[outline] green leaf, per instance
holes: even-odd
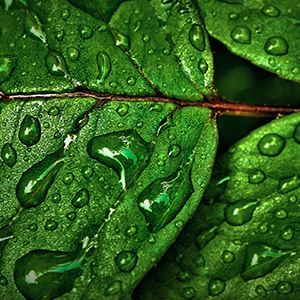
[[[274,121],[256,130],[233,146],[222,156],[217,161],[210,185],[196,213],[156,268],[151,271],[137,288],[132,299],[208,299],[212,296],[216,299],[254,298],[273,299],[299,299],[299,227],[299,206],[300,188],[298,154],[300,150],[300,114],[295,114]]]
[[[298,0],[267,2],[269,1],[219,0],[205,1],[199,0],[197,2],[202,12],[204,22],[209,34],[223,43],[235,54],[240,56],[250,61],[254,64],[282,77],[296,82],[300,82],[300,52],[299,48],[300,22],[300,8]]]

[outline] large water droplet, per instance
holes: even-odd
[[[258,243],[252,244],[247,244],[246,255],[241,276],[247,281],[256,278],[264,276],[272,271],[287,257],[285,253],[274,247],[271,247],[267,245]]]
[[[288,53],[288,49],[289,47],[285,39],[279,36],[275,36],[268,39],[264,47],[265,51],[269,54],[273,55],[278,56],[284,55]]]
[[[155,233],[168,224],[177,214],[182,208],[194,190],[190,178],[190,167],[187,162],[185,165],[178,168],[176,172],[166,178],[159,178],[145,188],[138,198],[138,205],[145,217],[147,222],[148,228],[151,232]]]
[[[40,204],[45,200],[48,190],[52,184],[54,180],[56,175],[62,166],[63,164],[63,158],[59,158],[61,154],[63,149],[59,149],[59,150],[47,156],[41,161],[34,165],[29,169],[23,173],[21,178],[18,183],[16,189],[16,195],[19,201],[21,206],[28,208],[36,206]]]
[[[121,116],[125,116],[127,114],[129,107],[129,105],[124,103],[120,104],[116,110],[119,115]]]
[[[191,299],[195,297],[196,296],[196,292],[194,288],[192,287],[186,287],[185,289],[184,287],[183,293],[183,297],[186,299]]]
[[[258,203],[254,202],[248,202],[244,200],[240,200],[242,201],[238,201],[235,203],[227,205],[225,209],[225,217],[228,224],[235,226],[240,226],[250,221],[252,217],[254,211]]]
[[[80,208],[88,204],[89,202],[89,194],[88,190],[84,189],[80,189],[82,190],[78,191],[72,200],[72,203],[74,207]]]
[[[175,144],[173,145],[171,145],[168,150],[168,154],[171,158],[175,158],[176,157],[180,154],[181,148],[179,145]]]
[[[26,11],[25,18],[25,22],[24,24],[26,33],[31,37],[43,41],[41,42],[46,43],[46,35],[44,29],[44,25],[41,21],[39,17],[34,11],[30,10],[28,11]]]
[[[219,295],[225,290],[226,284],[227,283],[220,279],[214,279],[212,280],[211,280],[208,287],[209,293],[210,295],[215,296]]]
[[[17,287],[26,299],[36,300],[45,299],[52,299],[57,298],[72,290],[74,285],[75,279],[82,274],[83,265],[85,261],[85,252],[82,253],[81,249],[79,249],[74,252],[67,252],[43,250],[35,250],[28,253],[24,256],[15,262],[14,279]]]
[[[11,168],[15,165],[17,158],[17,154],[15,150],[10,143],[6,143],[3,147],[1,153],[1,157],[5,164]]]
[[[58,223],[53,220],[48,219],[45,225],[45,230],[50,231],[55,231],[53,230],[57,229],[58,225]]]
[[[131,272],[135,267],[137,263],[138,257],[136,253],[131,251],[121,251],[115,258],[115,260],[116,264],[121,272]]]
[[[284,148],[285,146],[285,139],[281,136],[277,134],[273,133],[270,133],[261,138],[257,146],[260,153],[265,156],[276,156],[280,154]]]
[[[67,54],[69,58],[71,61],[75,61],[80,57],[80,53],[79,50],[74,47],[69,47],[67,50]]]
[[[276,286],[276,291],[280,294],[290,294],[293,290],[293,286],[290,282],[284,281],[279,282]]]
[[[117,281],[114,281],[105,288],[104,293],[107,296],[118,294],[122,291],[122,282],[119,280],[115,280]]]
[[[199,61],[198,65],[199,69],[200,70],[202,74],[205,74],[206,73],[208,69],[208,65],[206,61],[204,60],[206,59],[201,58]]]
[[[233,40],[234,41],[241,44],[250,44],[251,42],[251,32],[248,27],[244,26],[236,26],[231,32],[231,36]]]
[[[97,54],[97,63],[99,71],[99,75],[98,77],[100,81],[101,84],[104,84],[105,79],[107,78],[111,70],[111,61],[108,54],[104,51],[102,51]]]
[[[65,72],[67,75],[68,71],[67,65],[64,58],[59,52],[52,50],[52,53],[49,52],[46,56],[45,59],[46,66],[50,74],[57,76],[65,76]],[[52,54],[53,52],[54,56]],[[61,68],[62,66],[62,70]]]
[[[91,27],[87,25],[80,24],[78,28],[79,35],[84,39],[88,39],[92,37],[93,32]]]
[[[22,122],[20,126],[19,134],[19,138],[22,143],[28,146],[31,146],[35,144],[40,140],[41,132],[41,127],[40,123],[38,119],[29,115],[26,115]]]
[[[260,170],[256,170],[252,172],[248,177],[249,184],[250,183],[255,184],[259,184],[263,182],[264,181],[266,177],[264,172]]]
[[[275,7],[271,5],[267,5],[263,7],[261,11],[263,11],[261,12],[267,16],[272,17],[276,17],[280,15],[280,10]]]
[[[11,74],[12,74],[17,64],[17,58],[9,55],[0,55],[0,85],[5,81],[9,79]]]
[[[261,285],[258,285],[255,289],[255,290],[257,294],[258,295],[264,297],[265,297],[267,296],[267,292],[265,288]]]
[[[193,47],[200,51],[204,51],[205,49],[205,38],[204,34],[203,29],[200,25],[194,24],[193,24],[189,32],[189,38],[191,43]]]
[[[87,151],[90,157],[97,160],[118,173],[120,179],[119,181],[124,189],[131,180],[136,180],[138,176],[144,169],[148,165],[151,154],[149,152],[150,148],[150,144],[144,141],[137,132],[137,131],[133,129],[123,131],[113,132],[105,135],[94,137],[88,142]]]

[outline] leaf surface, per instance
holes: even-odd
[[[300,52],[299,48],[300,22],[300,6],[298,0],[286,1],[270,1],[238,0],[214,0],[210,1],[198,0],[197,3],[202,12],[204,22],[209,34],[223,43],[228,47],[230,51],[250,61],[254,64],[282,77],[296,82],[300,82]]]
[[[196,213],[159,264],[151,271],[137,288],[132,299],[210,299],[213,295],[214,299],[270,299],[299,299],[299,196],[299,162],[297,157],[300,149],[300,114],[295,114],[274,121],[254,131],[248,136],[238,142],[217,160],[210,185]]]

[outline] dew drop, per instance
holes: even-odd
[[[280,294],[290,294],[293,290],[293,286],[290,282],[284,281],[279,282],[276,286],[276,291]]]
[[[98,77],[100,81],[101,84],[104,84],[105,79],[107,78],[111,70],[111,61],[108,54],[104,51],[102,51],[97,54],[97,63],[99,71],[99,75]]]
[[[230,263],[234,261],[235,259],[235,254],[232,252],[227,250],[223,252],[222,255],[222,259],[224,262],[225,263]]]
[[[236,26],[231,32],[231,36],[233,40],[234,41],[241,44],[250,44],[251,42],[251,32],[248,27],[244,26]]]
[[[295,128],[293,135],[294,140],[299,144],[300,144],[300,122]]]
[[[267,292],[265,288],[261,285],[257,285],[259,286],[256,286],[255,291],[257,294],[258,295],[262,297],[266,297],[267,296]]]
[[[75,61],[80,57],[80,53],[79,50],[74,47],[69,47],[67,50],[67,54],[69,58],[71,61]]]
[[[191,299],[195,297],[196,293],[195,289],[192,287],[186,287],[185,289],[184,287],[183,293],[183,297],[186,299]]]
[[[150,41],[150,37],[148,35],[144,35],[143,38],[142,38],[145,43],[146,43]]]
[[[280,154],[284,148],[285,146],[285,139],[281,136],[277,134],[273,133],[270,133],[261,138],[257,146],[260,153],[265,156],[276,156]]]
[[[0,284],[1,286],[5,286],[9,283],[8,282],[5,276],[0,276]]]
[[[263,7],[262,10],[261,10],[264,15],[271,17],[276,17],[280,15],[280,10],[275,7],[271,5],[267,5]]]
[[[1,151],[1,157],[4,162],[7,166],[11,168],[15,165],[17,158],[17,154],[15,150],[10,143],[5,143]]]
[[[162,105],[158,103],[155,103],[151,105],[150,108],[151,111],[160,112],[164,109],[163,108]]]
[[[299,73],[299,68],[295,67],[294,68],[293,67],[291,71],[293,75],[294,73],[294,75]]]
[[[156,240],[154,236],[152,235],[150,235],[149,239],[148,237],[148,242],[151,244],[155,244],[156,242]]]
[[[0,55],[0,85],[4,82],[9,79],[15,68],[17,64],[17,58],[9,55]]]
[[[292,203],[298,202],[297,201],[298,199],[296,195],[291,195],[289,198],[289,202]]]
[[[118,280],[117,280],[113,282],[106,287],[104,291],[104,294],[107,296],[119,294],[122,290],[122,282]]]
[[[180,154],[181,148],[179,145],[175,144],[174,144],[170,146],[168,150],[168,153],[169,157],[174,158],[178,156]]]
[[[26,115],[22,122],[20,126],[19,134],[19,138],[22,143],[28,146],[31,146],[35,144],[40,140],[41,134],[41,127],[40,123],[38,119],[29,115]]]
[[[136,78],[131,76],[127,78],[127,84],[131,86],[135,85],[136,81]]]
[[[70,212],[66,214],[66,218],[70,221],[74,221],[76,217],[76,212]]]
[[[166,55],[170,55],[171,54],[171,50],[168,48],[164,48],[162,51],[163,54]]]
[[[269,58],[268,63],[269,61],[269,65],[272,67],[275,67],[276,65],[275,59],[273,58]]]
[[[225,290],[226,284],[223,280],[219,279],[214,279],[212,280],[211,280],[208,287],[209,293],[211,296],[215,296],[219,295]]]
[[[59,52],[52,50],[52,53],[49,52],[46,56],[45,59],[45,63],[48,70],[50,74],[57,76],[65,76],[65,73],[68,73],[68,70],[67,65],[64,58],[63,57]],[[58,60],[60,64],[59,65],[56,59],[58,59]],[[52,54],[53,52],[54,56]],[[62,66],[62,70],[61,68]]]
[[[37,224],[33,223],[29,225],[28,228],[30,231],[36,231],[38,228]]]
[[[259,184],[263,182],[264,182],[264,181],[266,177],[264,172],[260,170],[255,170],[257,171],[253,171],[248,177],[249,184],[250,183],[255,184]]]
[[[123,34],[116,29],[113,29],[113,30],[115,33],[117,37],[116,44],[116,46],[122,46],[128,51],[130,48],[130,42],[129,37]]]
[[[117,113],[121,116],[125,116],[127,114],[129,107],[129,105],[124,103],[120,104],[116,110]]]
[[[174,226],[178,229],[180,229],[184,226],[184,222],[181,220],[177,220],[174,225],[176,225]]]
[[[267,224],[264,224],[259,227],[259,231],[262,233],[264,233],[268,232],[269,229]]]
[[[63,30],[61,30],[59,31],[55,33],[54,33],[56,37],[56,38],[58,41],[62,41],[64,37],[65,34]]]
[[[74,177],[73,173],[69,172],[70,173],[66,173],[63,178],[63,182],[67,185],[69,185],[73,182],[74,178]]]
[[[48,219],[45,225],[45,230],[49,231],[53,231],[58,227],[58,223],[53,220]]]
[[[93,168],[89,166],[87,166],[83,168],[82,171],[83,176],[85,179],[89,179],[93,174]]]
[[[140,121],[135,125],[139,128],[142,128],[144,124],[142,123],[144,122]]]
[[[225,217],[228,224],[235,226],[240,226],[250,221],[252,217],[254,211],[258,203],[254,202],[248,202],[244,200],[240,200],[242,201],[238,201],[235,203],[227,205],[225,209]]]
[[[205,38],[202,27],[199,25],[193,24],[189,32],[189,38],[191,43],[193,47],[200,51],[204,51],[205,49]]]
[[[70,13],[69,9],[64,9],[61,14],[61,16],[63,20],[67,20],[69,18],[70,14]]]
[[[44,43],[46,43],[46,35],[44,29],[44,25],[41,21],[39,17],[34,11],[30,10],[31,11],[27,11],[24,24],[25,30],[28,35],[29,36],[33,38],[41,41]]]
[[[84,39],[88,39],[92,37],[93,32],[91,27],[87,25],[80,24],[78,28],[79,35]]]
[[[235,12],[230,12],[229,15],[229,19],[234,20],[238,18],[240,16]]]
[[[200,267],[204,267],[206,263],[202,255],[200,255],[196,257],[194,261],[196,265]]]
[[[135,27],[133,32],[137,32],[141,27],[141,21],[139,20],[137,20],[135,24]]]
[[[63,161],[62,157],[59,159],[57,158],[61,156],[62,150],[61,148],[55,152],[47,156],[41,161],[34,165],[22,174],[21,178],[18,183],[16,189],[16,194],[19,201],[22,207],[30,208],[36,206],[40,204],[45,200],[48,190],[52,184],[58,172],[63,165]]]
[[[89,203],[89,194],[88,190],[87,190],[83,188],[79,191],[78,191],[72,200],[72,205],[78,208],[81,208]]]
[[[186,271],[182,271],[178,273],[177,278],[178,280],[182,282],[186,282],[190,280],[191,279],[189,273]]]
[[[129,226],[125,229],[125,231],[126,235],[130,237],[135,235],[137,232],[137,227],[133,225]]]
[[[269,54],[277,56],[281,56],[286,54],[288,53],[288,49],[289,47],[285,39],[279,36],[275,36],[268,39],[264,47],[264,50]]]
[[[279,219],[283,219],[287,218],[288,214],[288,212],[284,209],[279,209],[275,210],[274,214],[275,218]]]
[[[115,258],[115,262],[121,272],[131,272],[135,267],[137,263],[138,258],[136,253],[131,251],[121,251]]]
[[[292,240],[294,236],[294,230],[290,228],[289,228],[282,230],[280,234],[282,238],[283,239],[287,241]]]
[[[202,74],[205,74],[206,73],[208,69],[208,65],[206,61],[204,60],[206,59],[201,58],[199,61],[198,65],[199,69],[200,70]]]
[[[154,50],[153,49],[149,49],[147,53],[150,55],[153,55],[154,54]]]

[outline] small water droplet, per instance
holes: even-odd
[[[298,199],[296,195],[291,195],[289,198],[289,202],[292,203],[298,202],[297,201]]]
[[[58,131],[57,130],[54,134],[54,138],[56,138],[57,139],[61,137],[61,133]]]
[[[162,51],[163,54],[166,55],[170,55],[171,54],[171,50],[168,48],[164,48]]]
[[[66,218],[70,221],[74,221],[74,220],[76,216],[76,212],[70,212],[66,214]]]
[[[229,19],[234,20],[238,18],[239,16],[240,15],[235,12],[230,12],[229,15]]]
[[[53,231],[58,227],[58,223],[53,220],[48,219],[45,225],[45,230],[49,231]]]
[[[84,39],[88,39],[92,37],[93,32],[91,27],[87,25],[80,24],[78,28],[79,35]]]
[[[261,10],[263,14],[269,17],[276,17],[280,15],[280,10],[275,7],[271,5],[268,5],[264,6]]]
[[[273,58],[269,58],[268,63],[269,61],[269,65],[272,67],[275,67],[276,65],[275,59]]]
[[[63,39],[65,34],[63,30],[61,30],[54,33],[55,36],[58,41],[62,41]]]
[[[212,296],[216,296],[221,294],[225,290],[226,284],[223,280],[219,279],[214,279],[212,280],[211,280],[208,287],[209,293]]]
[[[9,79],[15,68],[17,64],[17,58],[9,55],[0,55],[0,85],[5,81]]]
[[[283,219],[287,218],[288,214],[288,212],[284,209],[279,209],[275,210],[274,214],[275,218],[279,219]]]
[[[148,237],[148,242],[151,244],[155,244],[156,242],[156,240],[154,236],[152,235],[150,235],[149,239]]]
[[[150,41],[150,37],[148,35],[144,35],[142,39],[145,43],[146,43]]]
[[[132,225],[130,226],[128,226],[125,230],[126,235],[131,237],[132,236],[133,236],[137,233],[137,229],[138,230],[136,226]]]
[[[200,51],[204,51],[206,47],[205,42],[205,38],[204,34],[203,29],[200,25],[194,24],[193,24],[189,32],[189,38],[191,43],[193,47]]]
[[[82,170],[82,173],[84,178],[89,179],[93,174],[93,168],[89,166],[85,166]]]
[[[52,116],[56,116],[60,113],[60,109],[58,107],[54,106],[52,107],[48,110],[48,114]]]
[[[168,153],[169,157],[174,158],[178,156],[180,154],[181,148],[179,145],[175,144],[174,144],[170,146],[168,150]]]
[[[115,280],[117,281],[114,281],[105,288],[104,293],[107,296],[119,294],[122,290],[122,282],[119,280]]]
[[[263,27],[261,26],[257,26],[258,27],[255,27],[254,31],[256,32],[254,33],[261,34],[263,31]]]
[[[69,185],[73,182],[74,178],[74,177],[73,173],[69,172],[70,173],[66,173],[63,178],[63,182],[67,185]]]
[[[153,55],[154,54],[154,50],[153,49],[149,49],[147,53],[150,55]]]
[[[79,191],[78,191],[72,200],[72,205],[78,208],[81,208],[89,203],[89,194],[88,190],[87,190],[83,188]],[[72,174],[71,172],[70,174]]]
[[[129,107],[129,105],[124,103],[120,104],[116,110],[117,113],[121,116],[125,116],[127,114]]]
[[[135,125],[139,128],[142,128],[144,124],[142,121],[140,121]]]
[[[266,177],[264,172],[260,170],[256,170],[252,172],[248,177],[249,184],[250,183],[255,184],[259,184],[263,182],[264,182],[264,181]]]
[[[264,297],[268,296],[267,295],[267,292],[265,288],[261,285],[257,285],[259,286],[256,286],[255,291],[257,294],[258,295]]]
[[[135,85],[136,81],[136,78],[131,76],[127,78],[127,84],[131,86]]]
[[[288,53],[288,49],[289,47],[285,39],[279,36],[275,36],[268,39],[264,47],[264,50],[269,54],[277,56],[285,55]]]
[[[233,40],[234,41],[241,44],[250,44],[251,42],[251,32],[249,28],[245,26],[236,26],[231,32],[231,36]]]
[[[127,50],[131,49],[130,48],[130,42],[129,37],[123,34],[116,29],[113,29],[113,30],[115,33],[117,37],[116,42],[116,46],[122,46]]]
[[[137,263],[138,257],[136,253],[131,251],[121,251],[115,258],[115,262],[121,272],[131,272],[135,267]]]
[[[28,146],[31,146],[35,144],[40,140],[41,134],[41,127],[40,123],[38,119],[29,115],[26,115],[22,122],[20,126],[19,134],[19,138],[22,143]]]
[[[29,225],[28,228],[30,231],[36,231],[38,228],[37,224],[33,223]]]
[[[69,58],[71,61],[75,61],[80,57],[80,53],[79,50],[74,47],[69,47],[67,50],[67,54]]]
[[[195,289],[192,287],[186,287],[185,289],[184,287],[183,293],[183,297],[186,299],[191,299],[195,297],[196,293]]]
[[[186,271],[182,271],[177,275],[177,279],[182,282],[186,282],[190,280],[191,279],[189,273]]]
[[[269,229],[267,224],[264,224],[259,227],[259,231],[262,233],[264,233],[268,232],[268,228]]]
[[[163,108],[162,105],[158,103],[155,103],[151,105],[150,108],[151,111],[160,112],[164,109]]]
[[[276,286],[276,291],[280,294],[290,294],[293,290],[293,286],[290,282],[284,281],[279,282]]]
[[[7,166],[11,168],[15,165],[17,158],[17,154],[15,150],[11,144],[9,143],[5,143],[1,151],[1,157],[4,162]]]
[[[29,36],[33,38],[41,41],[44,43],[46,43],[46,35],[44,29],[44,25],[41,21],[39,17],[34,11],[30,10],[25,14],[25,22],[24,24],[25,30],[28,35]]]
[[[294,73],[294,75],[299,73],[299,68],[295,67],[294,68],[293,67],[291,71],[293,75]]]
[[[233,252],[226,250],[222,253],[222,259],[224,262],[225,263],[230,263],[234,261],[235,259],[235,254]]]
[[[64,58],[59,52],[52,50],[52,53],[48,52],[45,58],[45,63],[48,70],[50,74],[57,76],[65,76],[65,72],[67,75],[68,71],[67,65]],[[58,59],[59,63],[58,63],[56,59]],[[61,68],[62,66],[62,70]]]
[[[64,9],[61,14],[61,16],[63,20],[67,20],[69,18],[70,14],[70,13],[69,9]]]
[[[97,63],[99,71],[99,75],[98,77],[101,84],[104,84],[105,79],[107,78],[111,70],[111,61],[108,54],[104,51],[102,51],[97,54]]]
[[[282,230],[280,234],[282,238],[283,239],[287,241],[292,240],[294,236],[294,230],[290,228],[289,228]]]
[[[208,65],[206,61],[204,60],[206,59],[201,58],[199,61],[198,65],[199,69],[200,70],[202,74],[205,74],[206,73],[208,69]]]
[[[141,21],[139,20],[137,20],[135,24],[134,32],[137,32],[141,27]]]
[[[175,227],[178,229],[180,229],[184,226],[184,222],[181,220],[177,220],[175,223]]]
[[[202,255],[200,255],[196,257],[194,261],[196,265],[200,267],[204,267],[206,264],[206,263]]]
[[[9,283],[8,282],[5,276],[0,276],[0,284],[1,286],[5,286]]]
[[[261,154],[267,156],[276,156],[280,154],[284,148],[285,146],[285,139],[279,135],[277,134],[272,133],[264,136],[259,142],[257,146]]]

